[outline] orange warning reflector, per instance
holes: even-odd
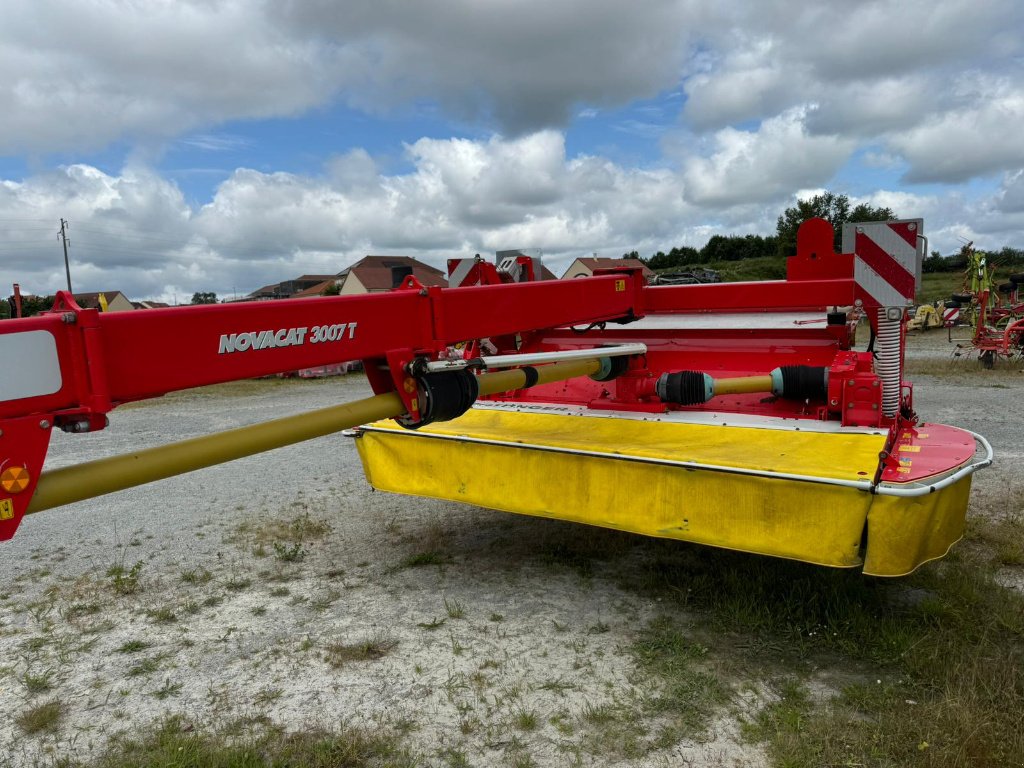
[[[0,486],[5,491],[9,493],[18,493],[26,489],[30,481],[30,476],[27,470],[23,467],[16,466],[5,469],[0,475]]]

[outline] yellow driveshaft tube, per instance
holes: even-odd
[[[25,514],[29,514],[136,486],[326,435],[374,421],[401,416],[407,411],[397,393],[391,392],[357,401],[139,451],[134,453],[101,459],[43,473]],[[479,395],[486,395],[519,389],[532,384],[547,383],[596,373],[602,365],[597,358],[546,365],[528,370],[536,372],[536,380],[531,383],[526,369],[512,369],[478,376]]]

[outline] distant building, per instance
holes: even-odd
[[[136,310],[147,309],[166,308],[170,306],[168,303],[152,301],[133,301],[132,304]]]
[[[280,283],[264,286],[247,295],[244,300],[250,301],[255,300],[264,300],[292,298],[302,295],[309,295],[310,289],[321,284],[335,279],[335,275],[314,275],[306,274],[293,279],[284,281]],[[311,295],[319,295],[319,292]]]
[[[628,258],[584,257],[575,259],[560,279],[569,279],[592,276],[597,269],[614,268],[641,268],[645,277],[649,280],[654,276],[654,272],[645,265],[638,259]]]
[[[119,291],[102,291],[104,292],[85,293],[74,293],[75,302],[84,309],[102,309],[99,298],[102,293],[106,300],[108,312],[125,311],[130,311],[135,309],[133,303]]]
[[[413,276],[426,287],[440,286],[445,288],[447,284],[445,273],[434,267],[408,256],[390,256],[368,255],[339,274],[337,278],[341,280],[340,295],[348,295],[389,291],[392,287],[392,267],[411,267]]]
[[[340,280],[335,276],[331,276],[330,278],[292,295],[290,298],[301,298],[314,297],[324,295],[325,291]]]

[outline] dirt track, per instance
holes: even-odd
[[[55,735],[25,736],[8,717],[0,723],[0,764],[25,765],[62,753],[84,758],[116,732],[137,732],[167,713],[182,713],[200,723],[265,716],[289,728],[346,723],[397,726],[426,764],[446,764],[453,753],[465,753],[471,765],[504,765],[527,753],[538,765],[759,765],[764,759],[758,748],[740,742],[736,720],[754,699],[738,692],[703,734],[631,760],[602,741],[613,727],[591,716],[598,709],[635,712],[656,683],[639,673],[629,648],[643,626],[663,612],[657,598],[625,590],[617,581],[563,556],[565,540],[589,534],[572,526],[446,503],[374,493],[366,486],[351,439],[334,436],[34,516],[1,548],[0,635],[8,651],[0,661],[0,710],[15,713],[43,700],[59,699],[67,710]],[[369,394],[360,377],[311,382],[255,382],[175,396],[115,411],[110,429],[93,436],[56,436],[47,465],[54,467],[344,401]],[[934,336],[912,340],[914,360],[938,360],[937,375],[915,375],[915,406],[924,419],[958,425],[987,435],[997,450],[997,465],[978,477],[970,513],[982,515],[1021,480],[1020,365],[978,378],[969,368],[945,370],[948,344]],[[333,663],[331,648],[364,644],[396,645],[378,660]],[[624,546],[626,565],[656,556],[657,544],[633,538]],[[282,538],[279,522],[308,521],[304,540]],[[655,734],[658,718],[644,715],[638,723]],[[325,536],[313,529],[321,520],[331,527]],[[106,574],[119,564],[124,572],[120,580]]]

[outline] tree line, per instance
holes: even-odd
[[[819,217],[831,222],[835,232],[834,251],[840,253],[842,225],[849,222],[883,221],[901,218],[889,207],[860,204],[853,206],[846,195],[825,192],[806,199],[798,200],[796,205],[788,208],[778,217],[775,235],[713,235],[701,249],[689,246],[676,246],[667,252],[661,251],[644,258],[636,251],[624,254],[623,258],[637,258],[653,270],[669,270],[721,262],[732,262],[758,258],[793,256],[796,252],[796,235],[800,225],[810,218]],[[934,250],[923,262],[923,272],[962,271],[966,266],[966,250],[947,257]],[[1024,250],[1005,246],[998,252],[989,252],[989,263],[1009,267],[1024,266]]]

